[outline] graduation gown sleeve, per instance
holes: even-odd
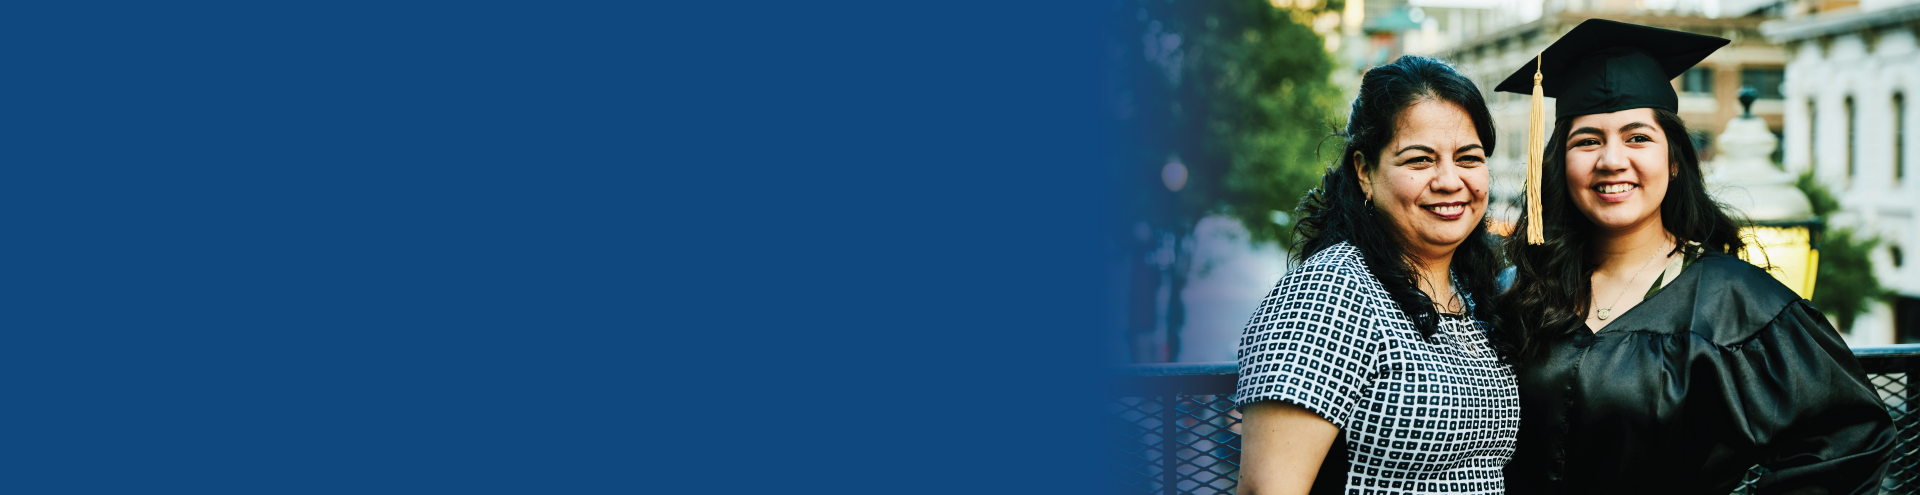
[[[1723,377],[1730,382],[1730,418],[1744,430],[1745,440],[1757,447],[1757,463],[1769,471],[1756,486],[1757,493],[1876,493],[1895,441],[1888,413],[1854,356],[1825,318],[1805,300],[1795,300],[1747,342],[1726,346]]]

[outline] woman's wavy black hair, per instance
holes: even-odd
[[[1589,250],[1593,225],[1574,205],[1567,182],[1566,159],[1567,139],[1572,123],[1572,117],[1557,120],[1544,152],[1541,192],[1544,244],[1530,246],[1520,234],[1532,220],[1523,214],[1510,238],[1506,240],[1505,251],[1515,268],[1515,283],[1496,299],[1496,314],[1503,340],[1512,344],[1522,362],[1545,355],[1548,343],[1581,330],[1590,307],[1590,277],[1598,267]],[[1653,109],[1656,124],[1662,129],[1668,144],[1670,165],[1677,168],[1658,211],[1666,230],[1683,244],[1696,241],[1709,250],[1725,253],[1741,253],[1745,247],[1736,223],[1708,193],[1698,158],[1683,120],[1671,111]]]
[[[1320,187],[1306,194],[1299,207],[1292,254],[1297,264],[1327,248],[1344,241],[1359,249],[1368,269],[1383,285],[1394,302],[1408,315],[1423,336],[1430,337],[1438,328],[1438,313],[1432,300],[1418,288],[1416,261],[1407,252],[1398,233],[1368,205],[1353,163],[1354,155],[1359,153],[1368,172],[1380,166],[1382,151],[1392,142],[1400,114],[1420,101],[1448,101],[1465,108],[1487,153],[1495,149],[1495,125],[1481,93],[1473,83],[1444,62],[1421,56],[1404,56],[1389,64],[1373,68],[1364,74],[1358,96],[1353,102],[1345,130],[1335,135],[1347,139],[1342,153],[1325,172]],[[1473,309],[1473,318],[1489,322],[1499,260],[1484,217],[1454,254],[1451,267]],[[1503,345],[1494,345],[1505,354]]]

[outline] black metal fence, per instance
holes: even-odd
[[[1237,374],[1235,362],[1129,365],[1120,371],[1120,397],[1105,404],[1119,448],[1115,454],[1125,493],[1174,494],[1232,494],[1237,483],[1240,447],[1240,415],[1232,400]],[[1920,372],[1920,344],[1861,347],[1853,349],[1884,402],[1898,430],[1896,450],[1882,487],[1882,493],[1920,493],[1920,426],[1920,416],[1907,405],[1920,398],[1920,387],[1908,388],[1908,375]],[[1745,484],[1735,494],[1748,491]]]

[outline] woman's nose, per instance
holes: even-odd
[[[1452,192],[1465,187],[1464,181],[1459,172],[1459,167],[1457,163],[1452,163],[1445,166],[1439,167],[1439,172],[1431,184],[1432,189],[1436,192]]]
[[[1617,171],[1624,170],[1628,165],[1625,155],[1617,144],[1610,144],[1603,147],[1596,165],[1598,169],[1606,171]]]

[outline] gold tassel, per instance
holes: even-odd
[[[1526,188],[1526,219],[1527,225],[1526,232],[1528,244],[1535,245],[1544,243],[1541,198],[1542,163],[1544,150],[1545,124],[1543,118],[1543,90],[1541,85],[1542,75],[1540,71],[1541,60],[1537,54],[1531,105]]]

